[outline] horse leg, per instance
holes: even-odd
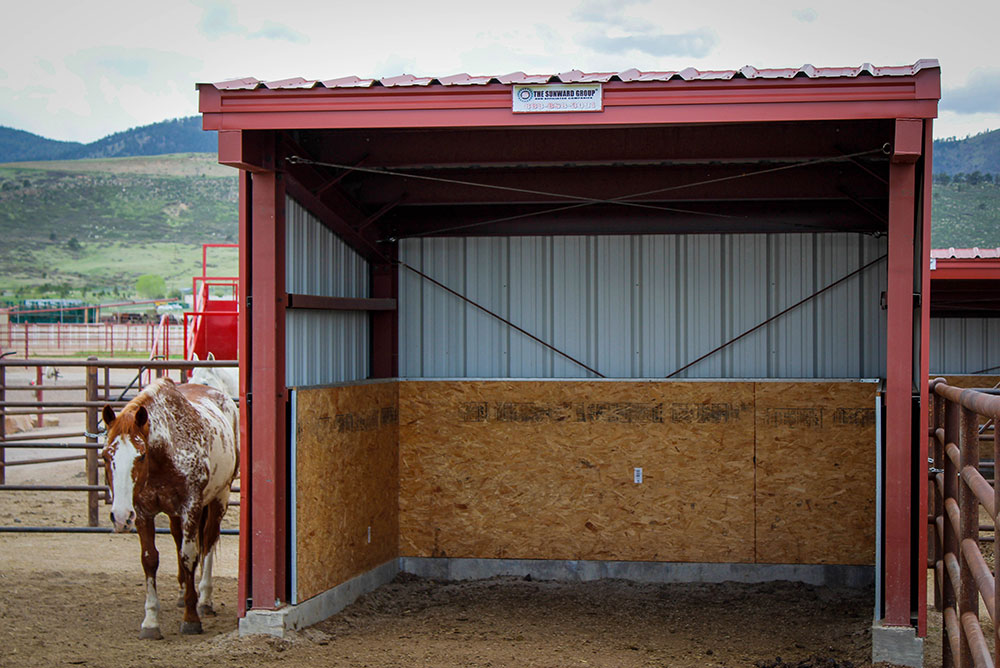
[[[199,549],[198,540],[202,510],[193,511],[193,516],[187,516],[184,525],[183,538],[179,555],[179,561],[183,576],[185,588],[184,598],[185,608],[180,630],[181,634],[197,634],[202,633],[202,624],[197,610],[198,594],[195,585],[195,572],[197,568],[199,559]]]
[[[170,530],[175,544],[178,561],[177,580],[178,578],[179,593],[176,606],[179,608],[183,608],[185,604],[184,599],[185,585],[183,571],[183,567],[181,561],[181,551],[183,536],[181,518],[178,516],[170,516]]]
[[[158,568],[159,556],[155,546],[155,525],[152,517],[140,515],[136,517],[135,522],[140,541],[141,555],[141,560],[146,580],[145,615],[140,628],[139,639],[163,639],[159,626],[160,604],[156,589],[156,573]]]
[[[220,500],[214,500],[204,509],[202,521],[202,539],[201,544],[203,553],[201,578],[199,584],[198,613],[202,616],[214,616],[216,613],[213,606],[212,599],[213,590],[212,571],[215,549],[219,536],[222,511]]]

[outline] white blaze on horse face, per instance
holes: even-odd
[[[139,453],[129,438],[118,437],[114,442],[115,450],[111,460],[112,472],[112,512],[114,528],[119,533],[131,530],[135,516],[133,502],[134,481],[132,475],[134,465]]]

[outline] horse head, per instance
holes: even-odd
[[[146,457],[149,447],[149,416],[145,407],[140,405],[136,410],[125,410],[117,416],[111,406],[105,405],[101,414],[106,425],[106,444],[101,453],[104,463],[106,483],[112,493],[112,506],[110,515],[115,531],[120,533],[131,531],[134,525],[135,511],[133,498],[135,489],[143,485],[148,476],[148,464]]]

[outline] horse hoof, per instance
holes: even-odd
[[[182,594],[178,599],[176,605],[177,608],[184,608],[186,604],[184,595]]]
[[[159,628],[160,627],[140,627],[139,639],[145,639],[160,640],[164,638]]]
[[[181,624],[180,633],[184,635],[201,634],[203,631],[201,622],[191,622],[183,621]]]
[[[215,610],[211,606],[207,605],[203,605],[198,607],[198,613],[200,617],[211,616],[216,616],[217,614]]]

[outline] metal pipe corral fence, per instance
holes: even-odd
[[[84,359],[39,358],[24,359],[0,357],[0,491],[31,491],[84,492],[87,497],[88,528],[0,527],[0,532],[26,531],[31,532],[46,531],[100,533],[111,530],[99,526],[99,503],[110,501],[110,491],[100,480],[99,472],[104,466],[98,455],[99,410],[105,405],[124,406],[131,397],[115,394],[118,390],[140,389],[136,381],[145,372],[155,372],[157,376],[174,371],[179,372],[181,382],[186,382],[186,371],[200,367],[237,367],[239,362],[232,360],[215,360],[207,361],[99,359],[95,357]],[[7,367],[36,368],[36,383],[43,367],[72,367],[85,369],[85,385],[52,386],[60,391],[83,391],[84,399],[76,401],[46,401],[39,386],[7,385]],[[87,485],[7,485],[6,472],[9,467],[84,460]],[[32,415],[39,421],[44,414],[58,412],[82,412],[86,414],[85,431],[41,434],[20,434],[8,439],[6,421],[7,415]],[[50,450],[82,450],[83,454],[6,461],[7,448],[21,448]],[[111,385],[110,369],[136,369],[136,379],[129,385]],[[7,401],[7,389],[36,392],[36,401]],[[104,382],[100,383],[99,372],[104,369]],[[229,505],[239,505],[239,501],[232,501]]]
[[[946,668],[961,667],[992,668],[1000,663],[1000,631],[997,627],[997,615],[1000,610],[1000,594],[996,585],[998,574],[996,562],[991,572],[979,546],[981,530],[994,531],[994,541],[1000,525],[996,510],[1000,507],[1000,486],[984,477],[979,468],[988,468],[991,474],[1000,455],[1000,441],[994,428],[992,461],[986,467],[980,460],[981,416],[994,423],[1000,415],[1000,397],[992,393],[950,386],[941,377],[930,383],[933,402],[930,434],[934,467],[930,491],[933,499],[935,606],[943,614],[942,665]],[[994,625],[992,653],[979,621],[979,597],[985,601],[988,616]],[[993,519],[993,525],[980,525],[979,506],[984,507]]]

